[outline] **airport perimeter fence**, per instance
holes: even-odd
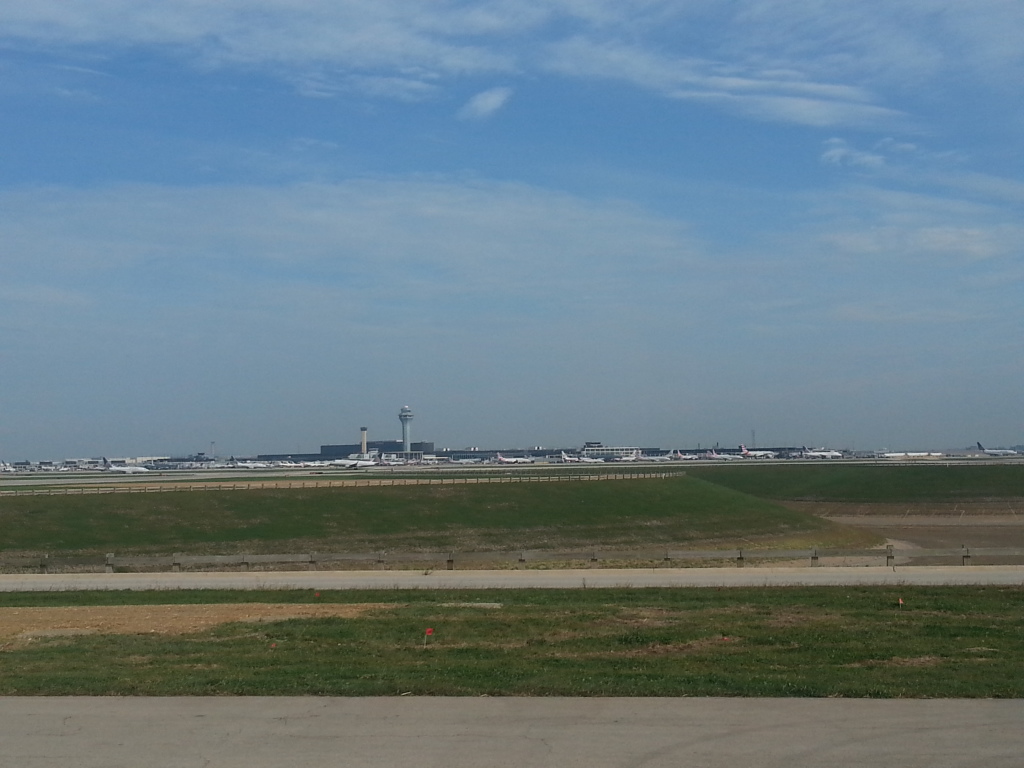
[[[842,550],[832,549],[766,550],[674,550],[670,549],[549,551],[535,550],[476,552],[320,552],[281,554],[190,555],[182,553],[152,556],[120,555],[109,553],[104,557],[70,558],[44,556],[0,558],[0,572],[123,572],[259,570],[404,570],[509,569],[587,567],[737,567],[779,564],[795,566],[844,565],[850,566],[976,565],[1024,565],[1024,548],[897,549],[891,545],[883,549]]]
[[[147,485],[133,480],[111,485],[90,485],[0,490],[0,496],[52,496],[174,492],[187,491],[222,491],[356,487],[373,487],[507,483],[567,482],[667,478],[685,476],[685,471],[666,472],[601,473],[548,475],[523,474],[479,477],[387,478],[350,478],[307,480],[291,480],[287,479],[239,482],[235,481],[209,481],[188,483],[171,481]]]

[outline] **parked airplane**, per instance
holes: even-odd
[[[496,453],[496,461],[501,464],[530,464],[534,463],[534,459],[529,457],[503,457],[500,453]]]
[[[705,458],[713,460],[732,460],[741,459],[742,456],[735,454],[718,454],[715,449],[711,449],[706,453]]]
[[[773,459],[777,457],[777,453],[772,451],[764,450],[748,450],[742,443],[740,446],[741,454],[744,458],[765,459]]]
[[[138,465],[129,465],[111,464],[104,456],[103,461],[103,471],[127,474],[131,474],[146,473],[150,471],[148,468]]]
[[[802,446],[802,455],[806,458],[831,459],[839,459],[843,458],[842,452],[823,448],[815,450],[809,450],[806,446]]]
[[[676,449],[669,452],[668,457],[673,460],[698,460],[702,457],[700,454],[690,453],[684,453]]]
[[[585,463],[589,464],[604,463],[605,458],[587,456],[587,455],[568,456],[563,452],[564,459],[562,460],[572,463]]]
[[[1009,449],[985,449],[979,441],[977,444],[979,450],[989,456],[998,457],[1006,457],[1019,455],[1017,451]]]
[[[374,459],[361,459],[350,458],[346,459],[335,459],[327,462],[325,466],[338,467],[348,469],[355,469],[373,467],[379,464],[378,460]]]
[[[612,461],[621,462],[633,462],[641,460],[641,455],[638,448],[630,453],[620,456],[615,457]]]
[[[674,457],[671,452],[663,455],[656,455],[652,456],[648,455],[641,455],[639,460],[646,462],[668,462],[674,460]]]

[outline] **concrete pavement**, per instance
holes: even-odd
[[[215,572],[80,574],[0,574],[0,591],[127,590],[178,589],[428,589],[660,587],[698,587],[910,585],[1024,585],[1024,566],[888,566],[876,567],[657,568],[637,569],[426,571],[410,570],[378,571],[319,571]]]
[[[799,768],[900,766],[904,768],[1019,767],[1024,748],[1024,700],[669,699],[453,698],[335,698],[0,698],[0,767],[34,768],[279,768],[283,766],[388,766],[394,768],[496,768],[532,766],[567,768],[733,768],[743,766]]]

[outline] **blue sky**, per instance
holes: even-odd
[[[749,442],[899,450],[1024,443],[1024,95],[1024,5],[1012,2],[703,0],[372,0],[39,0],[0,6],[0,459],[207,451],[213,441],[220,455],[317,449],[323,443],[399,436],[398,408],[414,407],[413,437],[442,447],[578,445],[586,440],[669,447]]]

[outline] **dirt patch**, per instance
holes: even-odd
[[[679,623],[687,618],[686,613],[681,611],[655,607],[645,607],[643,608],[625,608],[621,610],[615,620],[638,628],[672,626]]]
[[[783,506],[796,510],[828,518],[869,517],[897,518],[902,517],[917,518],[921,517],[950,518],[980,518],[993,517],[1014,519],[1019,518],[1018,522],[1024,525],[1024,499],[1011,498],[949,502],[866,503],[860,502],[782,501]]]
[[[820,516],[843,525],[870,531],[884,538],[898,550],[951,550],[947,556],[912,556],[908,558],[898,558],[896,564],[943,565],[960,562],[958,550],[964,546],[974,549],[1021,549],[1019,553],[1004,551],[998,554],[972,553],[973,565],[1024,564],[1024,498],[956,502],[941,502],[898,504],[877,504],[826,502],[784,502],[788,507]],[[820,565],[854,565],[877,564],[852,560],[844,562],[828,562],[824,557],[819,560]]]
[[[839,628],[843,626],[843,618],[841,614],[815,609],[794,607],[788,609],[775,607],[765,621],[765,626],[779,628],[800,627],[815,624],[827,624],[832,627]]]
[[[917,657],[896,657],[886,660],[872,660],[850,664],[845,666],[854,668],[863,667],[932,667],[942,664],[942,660],[936,656],[929,655]]]
[[[0,608],[0,640],[26,641],[37,638],[90,634],[185,634],[202,630],[224,623],[244,621],[253,622],[270,622],[298,618],[316,618],[329,617],[356,618],[369,611],[393,606],[386,604],[316,604],[310,605],[243,603],[237,604],[89,606]]]
[[[640,647],[617,650],[607,650],[569,654],[557,654],[564,658],[592,658],[597,659],[620,658],[639,658],[663,656],[669,655],[676,656],[681,656],[712,652],[742,643],[743,638],[723,635],[697,639],[685,642],[667,643],[661,643],[653,642]]]

